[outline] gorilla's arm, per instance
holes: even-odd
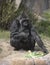
[[[20,39],[19,35],[20,37],[19,32],[19,27],[20,25],[18,20],[14,20],[16,21],[13,21],[11,26],[10,29],[10,42],[11,46],[16,47],[14,48],[20,49],[20,43],[19,45]]]
[[[10,38],[13,37],[18,34],[18,29],[19,31],[18,27],[19,29],[19,21],[18,20],[14,20],[12,23],[11,27],[10,28]]]
[[[17,20],[13,21],[13,22],[10,29],[10,38],[11,38],[15,39],[13,40],[21,38],[24,36],[27,36],[23,33],[24,29],[22,28],[23,29],[20,28],[19,30],[20,24],[18,20]]]
[[[33,37],[37,43],[40,48],[41,48],[44,53],[48,53],[48,52],[42,41],[40,37],[34,28],[33,26],[32,31],[32,33]]]

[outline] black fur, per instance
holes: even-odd
[[[44,45],[40,37],[35,30],[32,24],[31,25],[31,21],[25,16],[22,15],[20,16],[15,20],[13,22],[11,26],[10,31],[11,32],[10,35],[10,44],[14,47],[16,48],[14,49],[20,50],[18,49],[30,50],[34,50],[35,45],[36,41],[39,46],[40,48],[41,46],[42,51],[46,53],[47,53],[47,50]]]

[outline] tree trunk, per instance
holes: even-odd
[[[26,10],[28,9],[29,11],[33,12],[33,13],[42,14],[43,11],[47,10],[47,9],[49,9],[49,0],[19,0],[21,2],[21,4],[23,4],[25,6],[25,8],[28,8]],[[18,1],[18,0],[17,0]]]

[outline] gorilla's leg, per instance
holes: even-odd
[[[35,40],[31,41],[31,43],[29,45],[29,49],[32,51],[34,51],[35,45]]]
[[[36,32],[34,28],[33,27],[32,34],[32,35],[35,40],[44,53],[48,53],[48,52],[41,39],[37,32]]]
[[[31,44],[29,41],[27,44],[25,42],[26,46],[26,50],[29,50],[34,51],[35,44],[35,40],[32,42],[31,40]]]
[[[35,42],[31,44],[29,48],[31,51],[34,51],[35,46]]]
[[[15,48],[17,50],[21,49],[21,45],[18,40],[16,40],[12,38],[11,38],[10,42],[11,46]]]

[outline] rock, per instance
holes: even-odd
[[[28,52],[24,51],[20,50],[22,51],[13,51],[14,48],[11,47],[9,43],[10,42],[1,42],[0,45],[0,65],[50,65],[50,53],[42,57],[38,58],[32,57],[34,58],[28,58],[23,55],[27,53]],[[27,51],[30,53],[32,51]]]
[[[43,60],[38,58],[35,58],[34,62],[35,60],[35,65],[47,65],[47,63]]]
[[[0,65],[50,65],[48,64],[47,64],[45,60],[43,58],[45,57],[41,58],[31,58],[19,57],[21,58],[17,57],[17,54],[13,54],[11,55],[10,55],[7,57],[3,59],[2,60],[0,63]],[[49,55],[50,55],[50,54],[49,53]],[[47,54],[47,56],[48,56],[48,55]],[[46,57],[46,59],[47,59],[47,58]]]
[[[13,50],[13,46],[12,48],[8,42],[0,42],[0,59],[7,56],[11,54]]]
[[[48,65],[50,65],[50,53],[42,58],[44,59],[42,60],[45,60]]]

